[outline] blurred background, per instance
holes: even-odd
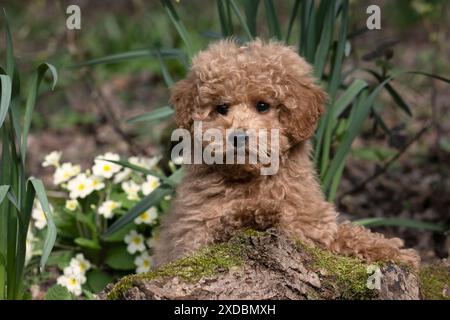
[[[28,160],[31,173],[43,179],[51,191],[51,171],[41,166],[44,156],[54,150],[62,150],[65,158],[88,167],[95,156],[107,151],[113,151],[125,156],[138,155],[152,156],[166,152],[167,138],[165,132],[171,125],[171,119],[150,123],[129,124],[125,120],[167,104],[169,94],[158,59],[145,57],[86,67],[70,67],[79,63],[113,54],[151,48],[184,48],[184,44],[159,1],[128,0],[76,1],[44,1],[2,0],[1,7],[5,8],[11,24],[15,47],[15,55],[21,72],[27,73],[42,61],[48,61],[57,67],[59,74],[58,84],[54,91],[42,90],[32,121]],[[442,226],[450,226],[450,92],[448,84],[420,76],[410,76],[391,83],[412,112],[411,117],[396,106],[400,102],[384,91],[376,103],[382,110],[384,130],[367,121],[362,133],[354,142],[334,202],[345,217],[351,219],[386,217],[414,219]],[[448,0],[426,0],[365,1],[350,1],[349,29],[348,54],[344,68],[388,68],[423,71],[450,77],[450,13]],[[215,1],[180,0],[173,3],[189,34],[195,51],[205,48],[221,31]],[[391,236],[400,236],[406,240],[406,244],[419,250],[424,260],[448,256],[450,239],[447,233],[414,228],[391,226],[377,227],[373,228]],[[366,8],[373,3],[381,7],[382,30],[364,31],[367,17]],[[81,30],[67,30],[66,25],[66,7],[75,3],[81,7]],[[284,33],[290,17],[293,1],[276,1],[277,15]],[[182,78],[184,70],[179,60],[168,58],[165,63],[174,80]],[[264,23],[257,23],[258,34],[268,37],[268,26]],[[299,38],[299,28],[293,27],[291,39]],[[375,83],[376,79],[366,74],[360,76],[370,83]],[[4,40],[1,36],[0,45],[3,56]],[[242,29],[237,25],[237,34]]]

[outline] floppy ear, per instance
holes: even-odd
[[[195,104],[196,90],[197,92],[196,86],[193,80],[189,78],[187,78],[177,82],[171,89],[171,94],[170,101],[171,105],[175,108],[175,120],[178,127],[188,129],[188,131],[191,127],[193,122],[192,116],[194,111]]]
[[[294,143],[297,143],[308,139],[313,135],[318,121],[324,110],[324,104],[327,99],[327,95],[319,86],[315,85],[312,78],[305,82],[302,82],[296,79],[291,81],[287,88],[288,91],[284,102],[280,111],[280,120],[288,136],[290,136]]]

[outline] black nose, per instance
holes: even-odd
[[[243,131],[239,130],[241,131],[237,131],[229,135],[228,139],[230,140],[228,141],[234,145],[234,147],[240,147],[245,146],[246,140],[248,139],[248,135]]]

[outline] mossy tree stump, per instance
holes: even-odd
[[[284,235],[272,229],[265,232],[247,231],[236,236],[227,243],[210,246],[186,258],[178,260],[150,273],[125,277],[115,285],[110,285],[100,297],[108,299],[279,299],[420,299],[428,296],[420,290],[420,277],[406,267],[392,264],[377,263],[371,267],[358,259],[333,255],[327,251],[291,241]],[[448,287],[448,267],[444,275],[440,274],[439,286]],[[376,275],[372,274],[377,268],[380,281],[376,286]],[[439,292],[434,282],[433,287],[434,293]]]

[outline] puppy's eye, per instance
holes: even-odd
[[[219,114],[223,115],[227,115],[227,114],[229,110],[229,106],[226,104],[223,104],[216,106],[216,110]]]
[[[258,101],[260,102],[257,102],[256,107],[257,111],[262,113],[266,112],[270,109],[270,105],[267,103],[262,101]]]

